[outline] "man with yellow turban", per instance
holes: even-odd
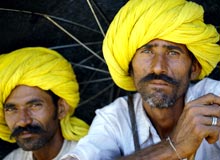
[[[166,160],[189,159],[193,158],[197,160],[220,160],[220,154],[220,82],[205,77],[209,75],[216,66],[220,59],[219,34],[213,25],[204,23],[203,17],[204,13],[203,7],[193,2],[182,0],[129,0],[120,10],[113,20],[107,32],[103,45],[103,53],[111,75],[115,83],[121,88],[128,91],[136,91],[136,93],[123,97],[118,98],[114,102],[103,108],[96,111],[96,116],[90,128],[88,135],[81,139],[74,150],[70,153],[63,157],[64,159],[95,160],[110,160],[118,158],[128,160],[140,159],[153,160]],[[195,80],[200,81],[194,84],[190,82]]]
[[[26,48],[19,49],[7,54],[2,54],[0,57],[1,64],[0,65],[0,128],[0,138],[9,142],[16,142],[20,148],[13,151],[7,156],[6,155],[5,160],[13,160],[17,159],[28,160],[43,160],[48,159],[59,160],[61,156],[74,148],[78,140],[87,134],[88,126],[85,122],[73,116],[74,111],[78,104],[79,98],[78,84],[74,72],[70,63],[56,51],[41,47],[28,47]]]

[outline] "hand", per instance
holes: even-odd
[[[201,97],[197,99],[186,104],[180,118],[179,119],[176,127],[173,132],[171,136],[171,138],[175,145],[179,153],[182,153],[181,157],[184,157],[189,156],[195,152],[197,150],[201,143],[204,138],[210,143],[214,143],[219,139],[220,131],[220,120],[219,122],[220,114],[220,97],[217,96],[213,94],[208,94],[206,95]],[[218,119],[217,125],[213,126],[212,123],[212,117],[217,117]]]

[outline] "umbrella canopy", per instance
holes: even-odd
[[[97,1],[93,0],[85,0],[81,1],[73,0],[56,0],[52,1],[48,0],[37,0],[39,1],[29,0],[20,1],[18,0],[9,0],[9,1],[0,2],[0,22],[1,36],[0,45],[1,43],[0,53],[5,53],[20,48],[30,46],[42,46],[51,48],[56,50],[69,60],[72,64],[76,73],[80,86],[81,100],[78,108],[88,108],[76,113],[87,115],[84,118],[89,125],[94,115],[94,109],[95,109],[108,103],[116,96],[113,90],[111,93],[109,89],[116,90],[109,74],[104,60],[102,54],[102,41],[110,22],[118,10],[127,0],[112,1],[106,0],[101,0]],[[109,96],[110,93],[114,95]]]
[[[81,98],[79,106],[76,110],[75,114],[90,124],[95,114],[95,110],[104,106],[117,97],[127,93],[115,86],[110,76],[105,62],[102,55],[102,42],[109,24],[116,13],[128,0],[45,0],[8,0],[6,1],[0,1],[0,33],[1,37],[0,42],[0,54],[24,47],[33,46],[42,46],[57,50],[60,53],[72,63],[80,86],[80,94]],[[219,28],[220,22],[219,12],[220,8],[219,0],[194,0],[204,6],[206,11],[205,18],[206,21],[215,25]],[[5,155],[13,148],[18,146],[12,146],[5,142],[0,141],[0,159]],[[210,76],[211,78],[220,79],[218,66]]]
[[[111,78],[102,55],[102,41],[109,24],[120,7],[128,1],[126,0],[119,0],[115,1],[111,0],[84,0],[80,1],[76,0],[36,0],[9,0],[0,2],[0,30],[1,34],[0,45],[0,54],[7,53],[19,48],[31,46],[42,46],[54,49],[60,53],[72,63],[80,86],[80,103],[75,112],[76,116],[81,118],[90,124],[95,114],[95,110],[109,103],[118,96],[125,94],[119,88],[115,86]],[[1,141],[0,155],[0,159],[9,152],[13,148],[18,146],[15,145],[10,145],[5,142]]]

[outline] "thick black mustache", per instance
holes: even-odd
[[[22,132],[27,131],[30,133],[43,133],[46,131],[39,126],[37,125],[28,125],[25,127],[20,127],[20,126],[14,129],[10,137],[11,138],[17,136],[22,133]]]
[[[151,73],[153,74],[149,74],[140,80],[140,84],[142,82],[146,82],[157,79],[158,80],[162,80],[166,82],[171,84],[175,85],[179,84],[177,83],[179,82],[174,79],[164,74],[156,75],[158,74]]]

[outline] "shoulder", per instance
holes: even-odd
[[[24,151],[23,149],[19,148],[18,148],[14,150],[7,155],[3,160],[12,160],[19,159],[32,160],[32,152],[30,151]]]
[[[72,149],[76,147],[74,146],[76,146],[78,142],[73,140],[67,140],[65,139],[63,144],[63,148],[66,148],[71,150]]]
[[[205,79],[201,80],[198,82],[190,85],[188,90],[187,92],[186,101],[189,101],[197,98],[206,94],[211,93],[216,95],[220,95],[220,81],[211,79],[212,78],[203,78]]]
[[[96,110],[96,115],[90,127],[89,133],[93,133],[94,134],[98,132],[108,132],[108,134],[111,133],[114,135],[116,134],[115,132],[117,132],[119,130],[128,130],[126,129],[130,128],[130,118],[128,108],[128,103],[127,101],[128,97],[126,96],[124,97],[120,97],[118,98],[113,102],[106,106],[101,109]],[[141,108],[137,106],[143,105],[142,104],[140,95],[136,93],[136,94],[133,95],[133,99],[134,107],[137,108]],[[119,134],[121,133],[117,133],[117,134]],[[136,108],[135,111],[136,113]]]
[[[120,97],[114,100],[113,102],[106,106],[100,109],[96,110],[96,116],[99,115],[97,116],[112,117],[116,117],[121,118],[119,117],[124,117],[128,116],[128,96],[123,96],[125,97]],[[139,94],[137,93],[133,95],[133,99],[134,107],[136,108],[139,104],[141,102],[141,98]]]
[[[60,160],[62,156],[70,152],[76,147],[77,143],[77,141],[69,140],[64,139],[63,145],[59,153],[56,157],[57,158],[52,159],[55,160]]]
[[[220,87],[220,82],[219,80],[215,80],[210,78],[204,78],[204,79],[200,81],[194,85],[194,88],[201,88],[205,89],[205,92],[209,92],[211,91],[216,92],[214,91],[219,91],[219,89],[215,87]]]

